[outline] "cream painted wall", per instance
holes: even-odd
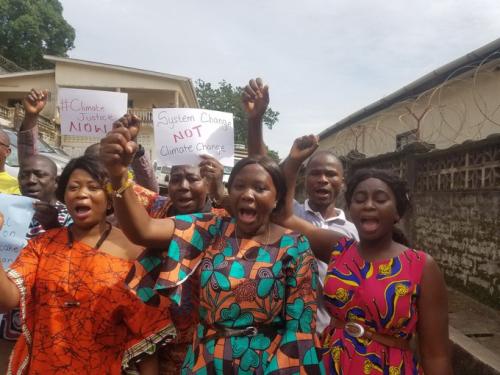
[[[422,117],[420,121],[420,132],[421,140],[434,144],[440,149],[446,148],[470,140],[482,139],[493,133],[500,133],[500,71],[493,68],[482,70],[473,75],[469,74],[453,80],[440,87],[427,92],[416,99],[396,104],[326,138],[320,142],[320,149],[330,149],[338,155],[345,155],[351,150],[355,149],[369,156],[395,151],[396,147],[396,135],[403,133],[416,128],[418,123],[413,116]]]
[[[39,89],[48,89],[51,93],[50,99],[42,114],[45,116],[53,119],[56,105],[56,94],[55,96],[56,88],[54,79],[55,75],[55,72],[39,75],[29,75],[13,77],[0,77],[0,104],[7,105],[8,99],[22,99],[32,88]]]
[[[123,88],[125,92],[128,89],[142,89],[172,91],[178,91],[184,102],[187,102],[179,81],[158,76],[122,71],[110,68],[90,66],[80,64],[57,62],[56,67],[56,82],[58,86],[80,87],[93,88]]]
[[[133,100],[133,108],[152,108],[153,103],[157,108],[168,107],[175,107],[175,93],[166,91],[130,91],[125,89],[121,92],[128,92],[128,100]]]

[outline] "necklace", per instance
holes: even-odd
[[[69,280],[71,272],[73,245],[74,241],[74,237],[71,228],[73,224],[68,227],[67,232],[68,240],[67,245],[70,249],[68,273],[66,282],[68,291],[70,290],[70,285]],[[107,226],[106,230],[103,232],[93,248],[97,251],[109,235],[112,229],[112,225],[108,222],[106,222]],[[63,306],[68,308],[75,307],[80,307],[80,302],[76,300],[76,294],[78,289],[77,287],[73,295],[73,299],[68,301],[64,302]]]
[[[235,223],[234,232],[234,237],[237,247],[237,254],[239,254],[241,250],[237,235],[237,227]],[[265,242],[263,245],[264,249],[267,249],[268,244],[269,246],[270,232],[270,226],[268,226],[267,237]],[[242,255],[242,257],[246,260],[250,260],[248,259],[247,259],[245,254]]]

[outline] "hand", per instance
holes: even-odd
[[[312,155],[319,145],[319,138],[315,135],[306,135],[308,136],[303,136],[296,139],[293,144],[289,154],[289,159],[290,159],[298,163],[303,163],[306,159]]]
[[[123,116],[119,121],[121,125],[117,126],[100,141],[100,157],[102,162],[107,169],[112,184],[120,186],[123,180],[127,178],[128,168],[138,147],[136,143],[132,141],[131,130],[127,127],[128,122],[120,121],[127,116]],[[137,127],[135,124],[133,127]]]
[[[243,107],[247,114],[249,119],[262,118],[269,104],[269,90],[268,86],[263,84],[262,78],[260,78],[250,80],[248,85],[244,89],[242,96],[242,101]]]
[[[23,99],[23,106],[25,110],[26,115],[30,115],[35,116],[39,114],[44,108],[47,102],[48,96],[48,90],[39,91],[32,88],[30,92]]]
[[[59,213],[56,207],[46,202],[37,201],[32,204],[35,210],[34,217],[42,226],[44,230],[47,230],[60,227],[61,226],[58,220]]]
[[[129,129],[132,141],[136,142],[137,137],[140,131],[141,124],[139,119],[138,117],[134,115],[126,114],[119,119],[113,123],[113,129],[124,127]]]
[[[0,231],[3,227],[4,223],[4,217],[2,213],[0,213]]]
[[[217,195],[217,198],[223,198],[218,196],[221,191],[223,195],[224,193],[223,180],[224,168],[222,164],[217,160],[213,157],[208,155],[199,155],[202,159],[199,165],[200,169],[200,174],[207,182],[210,197],[211,196]]]

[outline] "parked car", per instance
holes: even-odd
[[[166,186],[168,185],[170,179],[170,175],[171,167],[167,166],[161,166],[163,167],[158,167],[157,172],[157,178],[159,185]]]
[[[59,174],[61,173],[63,168],[64,168],[71,158],[64,150],[49,145],[41,139],[38,139],[37,144],[37,149],[39,153],[46,156],[55,162]],[[11,146],[12,151],[6,161],[6,170],[12,177],[17,177],[19,170],[19,165],[17,145],[17,132],[5,128],[1,130],[3,130],[8,136],[10,140]]]

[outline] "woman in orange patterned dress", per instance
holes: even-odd
[[[111,202],[104,188],[108,176],[95,159],[86,156],[71,160],[62,173],[57,191],[58,199],[65,203],[74,223],[69,227],[50,230],[29,242],[11,268],[6,273],[0,266],[0,311],[20,306],[22,314],[22,335],[16,344],[10,360],[8,374],[116,374],[136,370],[143,374],[158,373],[158,362],[154,353],[159,345],[173,340],[175,332],[168,313],[168,305],[163,304],[156,308],[148,307],[127,290],[124,280],[134,260],[142,249],[130,243],[121,231],[106,222],[106,214],[112,210]]]

